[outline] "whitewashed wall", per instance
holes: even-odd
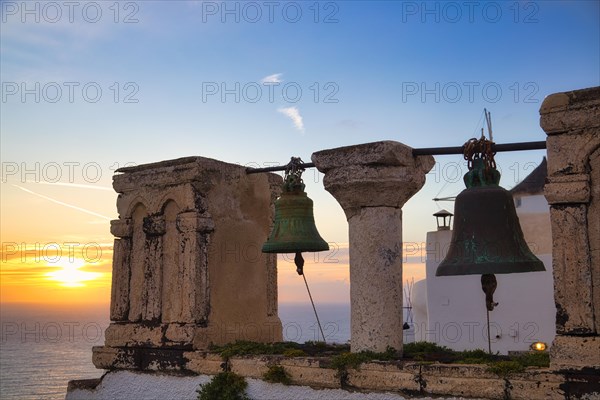
[[[412,303],[414,308],[415,340],[424,340],[434,342],[456,350],[475,349],[487,349],[487,334],[485,296],[481,288],[480,275],[435,277],[437,267],[446,255],[450,242],[452,231],[436,231],[427,233],[427,247],[426,280],[414,283]],[[555,335],[555,312],[551,254],[547,252],[543,254],[536,254],[544,263],[546,271],[496,275],[498,285],[493,299],[500,304],[490,314],[492,345],[492,351],[506,354],[510,351],[520,351],[527,350],[532,342],[542,341],[550,345]],[[523,197],[517,212],[523,221],[537,221],[540,219],[526,217],[534,216],[545,217],[548,212],[548,206],[543,195]],[[544,238],[528,238],[528,232],[536,231],[527,226],[523,226],[527,242],[535,241],[540,244],[550,239],[549,227]],[[544,244],[536,247],[542,249],[551,249],[551,244]]]

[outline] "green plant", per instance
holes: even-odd
[[[327,343],[322,341],[306,341],[304,345],[308,347],[310,347],[320,351],[325,351],[328,347]]]
[[[434,343],[421,341],[422,342],[415,342],[404,345],[404,357],[410,359],[422,361],[438,361],[452,362],[456,357],[456,353],[447,347],[438,345]]]
[[[304,350],[298,349],[288,349],[283,352],[283,355],[286,357],[303,357],[307,355],[307,354]]]
[[[231,372],[221,372],[213,377],[209,383],[200,386],[200,388],[196,391],[199,393],[198,400],[251,400],[245,393],[247,383],[243,377]]]
[[[357,353],[345,352],[339,354],[332,357],[330,366],[337,370],[336,375],[344,385],[347,378],[348,369],[359,369],[362,363],[375,360],[386,361],[394,360],[398,358],[398,354],[396,350],[390,347],[388,347],[385,352],[378,353],[370,351],[365,351]]]
[[[467,350],[456,353],[457,360],[454,362],[462,364],[485,364],[494,360],[495,362],[496,356],[492,355],[485,351],[480,349],[474,350]]]
[[[496,374],[501,377],[505,378],[514,373],[519,373],[524,371],[525,367],[517,361],[511,360],[509,361],[499,361],[489,364],[488,371]]]
[[[268,371],[263,375],[263,379],[268,382],[277,383],[281,383],[285,385],[291,384],[291,380],[289,374],[285,371],[284,367],[277,365],[272,365],[274,366],[269,366]]]
[[[233,356],[254,355],[262,355],[283,354],[286,350],[300,349],[300,344],[292,342],[270,343],[261,343],[245,341],[235,341],[237,342],[227,344],[222,346],[211,346],[210,350],[219,354],[226,360]]]
[[[549,353],[545,352],[537,352],[533,353],[525,353],[515,357],[514,360],[518,362],[525,367],[533,366],[536,367],[549,367],[550,362]]]

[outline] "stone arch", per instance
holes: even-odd
[[[137,321],[141,320],[142,316],[143,303],[142,296],[144,284],[144,276],[145,246],[146,236],[143,229],[144,218],[146,218],[148,214],[146,206],[142,202],[137,202],[131,209],[130,215],[132,224],[132,232],[130,281],[129,310],[128,320],[133,321]]]
[[[180,211],[180,207],[175,200],[169,199],[163,205],[161,211],[165,221],[165,233],[163,237],[162,268],[162,314],[162,322],[180,322],[183,308],[180,263],[181,265],[181,241],[179,232],[177,228],[177,217]]]
[[[147,200],[141,196],[138,195],[131,199],[128,199],[124,197],[120,198],[119,200],[123,201],[122,204],[118,204],[120,210],[125,210],[124,214],[119,213],[126,218],[132,218],[133,214],[139,206],[143,207],[146,211],[146,215],[148,215],[149,205]]]

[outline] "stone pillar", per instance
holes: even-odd
[[[319,171],[324,172],[324,188],[333,195],[343,208],[349,224],[351,323],[351,350],[356,353],[365,350],[383,352],[388,346],[402,352],[403,335],[402,258],[402,205],[425,184],[425,175],[435,164],[432,156],[413,157],[411,147],[392,141],[383,141],[314,152],[312,159]]]
[[[105,333],[105,346],[93,348],[93,362],[100,369],[176,369],[185,363],[184,351],[206,350],[211,344],[219,345],[238,340],[273,342],[282,340],[282,327],[277,312],[277,290],[276,257],[263,254],[260,250],[269,233],[273,218],[273,205],[282,182],[281,176],[270,174],[247,175],[244,167],[201,157],[191,157],[120,169],[113,179],[113,187],[119,194],[117,205],[119,219],[111,222],[111,231],[115,237],[111,302],[111,323]]]
[[[165,233],[165,221],[161,214],[144,218],[143,227],[146,238],[144,252],[145,257],[144,262],[144,278],[142,292],[142,320],[147,321],[160,321],[161,319],[163,281],[162,266],[163,242],[162,237]]]
[[[596,367],[600,366],[600,87],[550,95],[544,101],[540,110],[540,125],[547,134],[548,178],[545,188],[545,195],[551,207],[550,211],[552,228],[555,299],[557,309],[556,322],[556,336],[551,349],[551,365],[556,368],[571,368]]]
[[[111,292],[111,298],[110,319],[113,321],[122,321],[127,320],[129,311],[129,288],[131,268],[130,263],[132,233],[131,218],[111,221],[111,232],[115,237],[113,251],[113,268]]]

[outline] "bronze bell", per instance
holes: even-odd
[[[530,250],[525,241],[516,212],[512,196],[508,191],[499,186],[500,174],[495,168],[485,165],[483,157],[472,160],[474,166],[464,177],[466,188],[456,198],[454,215],[455,221],[451,242],[447,255],[437,268],[436,276],[466,275],[475,274],[505,274],[538,271],[546,271],[543,263]]]
[[[286,170],[286,175],[281,196],[275,201],[275,214],[274,225],[269,237],[262,247],[262,252],[269,253],[289,253],[316,252],[329,250],[328,244],[319,234],[315,224],[313,212],[313,201],[309,198],[304,190],[305,186],[300,177],[301,171],[289,173]]]

